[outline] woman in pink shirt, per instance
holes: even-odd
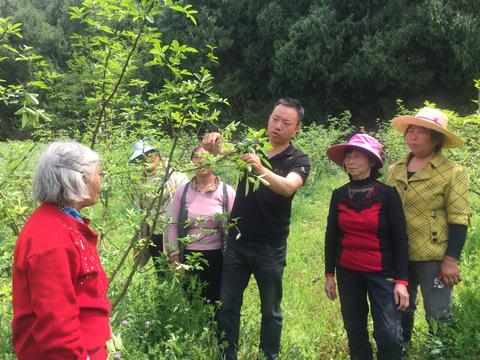
[[[172,217],[175,225],[169,226],[167,251],[172,262],[182,262],[185,256],[194,253],[200,253],[207,263],[203,266],[203,270],[198,270],[194,272],[205,284],[202,294],[208,302],[213,303],[219,300],[224,244],[222,225],[222,214],[226,212],[230,214],[236,193],[230,186],[225,184],[215,175],[210,167],[201,167],[196,170],[196,174],[190,182],[179,186],[172,200],[171,207]],[[192,162],[200,166],[203,160],[202,155],[208,152],[201,146],[197,146],[192,153]],[[178,241],[187,236],[187,241]]]

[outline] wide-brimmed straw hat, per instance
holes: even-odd
[[[143,140],[141,140],[133,144],[133,151],[130,157],[130,162],[131,162],[137,159],[141,156],[145,155],[154,151],[156,151],[156,149]]]
[[[327,156],[335,163],[340,166],[343,166],[344,162],[345,154],[345,150],[348,148],[357,148],[362,149],[373,155],[379,164],[379,168],[383,166],[383,160],[382,156],[383,150],[381,145],[378,140],[371,136],[366,134],[354,134],[350,139],[347,144],[340,144],[334,145],[328,148],[326,152]]]
[[[427,107],[423,107],[415,116],[410,116],[408,115],[395,117],[392,121],[392,124],[404,135],[409,125],[414,125],[430,129],[438,132],[444,135],[443,143],[442,146],[450,148],[460,147],[464,143],[463,139],[449,130],[448,129],[448,116],[439,110]]]

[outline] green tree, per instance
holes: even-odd
[[[193,171],[188,155],[193,145],[208,126],[215,127],[220,115],[216,105],[228,102],[213,91],[213,77],[205,67],[200,67],[196,72],[189,69],[186,61],[190,55],[198,56],[197,50],[176,40],[165,41],[154,23],[156,17],[167,11],[176,11],[194,23],[196,11],[191,6],[163,0],[85,0],[80,6],[72,7],[69,12],[73,22],[78,22],[80,31],[73,35],[73,56],[67,63],[65,71],[42,81],[47,64],[42,57],[32,53],[31,49],[20,46],[23,52],[6,43],[14,37],[21,37],[19,24],[2,18],[0,38],[14,60],[25,59],[32,67],[31,75],[39,78],[24,85],[7,85],[0,89],[1,94],[23,119],[23,126],[33,129],[33,137],[39,144],[63,137],[71,138],[89,145],[101,154],[103,183],[99,207],[87,209],[85,215],[94,217],[99,231],[99,248],[109,274],[110,292],[115,317],[131,310],[122,302],[132,297],[129,288],[138,272],[139,260],[132,260],[132,249],[148,245],[149,240],[141,238],[140,230],[149,216],[155,214],[152,232],[169,222],[158,216],[163,211],[162,201],[167,181],[174,170]],[[7,145],[0,157],[0,206],[2,237],[4,232],[6,241],[1,244],[2,251],[7,248],[11,259],[12,244],[26,218],[35,205],[30,199],[31,171],[41,145],[28,143]],[[162,353],[177,352],[180,359],[187,348],[179,348],[175,337],[196,338],[191,334],[200,334],[211,343],[201,346],[199,351],[211,354],[217,351],[214,331],[204,332],[209,323],[209,312],[198,308],[204,306],[200,298],[193,310],[185,299],[179,320],[192,319],[192,311],[198,321],[193,328],[185,328],[182,322],[161,332],[164,339],[144,350],[156,358]],[[167,162],[161,182],[148,209],[137,210],[136,195],[146,190],[142,186],[142,167],[128,164],[128,154],[132,144],[139,138],[146,138],[158,148]],[[248,170],[248,166],[239,160],[238,152],[266,150],[264,131],[249,130],[234,152],[219,158],[208,158],[210,163],[229,157],[242,170]],[[155,67],[162,68],[165,75],[156,91],[147,91],[148,80],[141,78],[142,72],[137,70]],[[184,281],[181,274],[167,275],[169,290],[164,295],[175,299],[184,295],[178,283]],[[150,337],[166,326],[171,326],[169,312],[158,317],[157,327],[151,328]],[[37,94],[27,91],[29,87],[42,89],[44,102],[51,118],[35,106],[40,104]],[[8,287],[0,291],[1,303],[10,295]],[[262,179],[251,175],[249,182],[255,188]],[[2,330],[11,313],[11,308],[2,319]],[[234,124],[227,129],[224,137],[230,139]],[[164,268],[168,270],[168,261],[164,259]],[[15,96],[15,102],[8,100],[11,96]]]
[[[373,124],[376,118],[394,116],[396,98],[404,99],[407,105],[419,106],[426,97],[461,112],[472,112],[473,106],[470,100],[475,94],[472,79],[477,78],[480,70],[476,60],[480,54],[480,31],[478,19],[478,3],[474,1],[450,2],[438,0],[408,1],[369,1],[357,2],[324,0],[291,2],[285,1],[204,1],[195,3],[207,13],[198,26],[206,31],[193,31],[192,27],[176,25],[167,18],[162,20],[163,26],[175,28],[177,34],[192,39],[210,37],[211,45],[216,46],[220,64],[212,70],[218,82],[219,92],[232,100],[231,112],[247,121],[259,124],[267,113],[266,106],[280,96],[288,95],[300,98],[307,107],[307,121],[325,122],[329,113],[338,114],[346,109],[351,109],[353,121]]]

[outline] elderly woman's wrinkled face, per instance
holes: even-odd
[[[355,180],[359,180],[368,178],[375,163],[371,161],[369,157],[361,151],[357,150],[346,152],[344,160],[344,165],[345,169],[350,176]]]
[[[420,126],[410,125],[405,133],[405,142],[411,152],[417,157],[423,157],[427,156],[431,154],[435,151],[435,147],[438,145],[438,141],[433,139],[431,130]]]
[[[100,192],[101,184],[100,173],[100,169],[99,165],[97,165],[94,172],[93,173],[90,178],[87,176],[85,177],[85,181],[88,187],[89,193],[89,199],[86,200],[86,202],[85,206],[87,206],[95,204],[98,200],[98,199]]]

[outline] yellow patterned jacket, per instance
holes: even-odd
[[[435,157],[420,171],[416,173],[408,179],[407,174],[408,156],[400,160],[389,168],[387,184],[396,188],[402,200],[407,224],[407,232],[409,239],[409,261],[418,261],[441,260],[445,253],[447,247],[448,233],[448,224],[454,224],[469,225],[469,176],[466,168],[445,158],[438,152]]]

